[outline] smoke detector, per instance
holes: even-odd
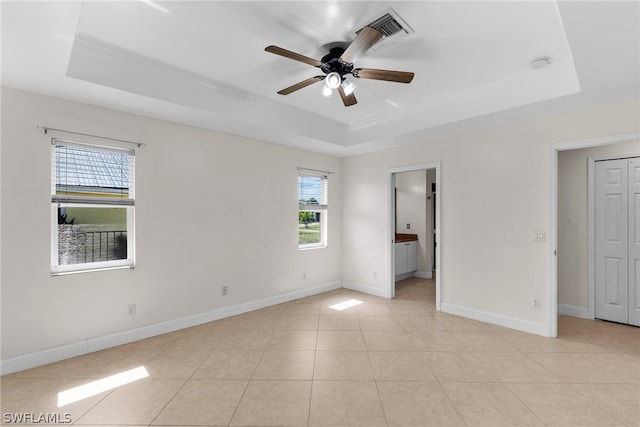
[[[552,61],[550,57],[548,56],[543,56],[536,59],[529,63],[529,67],[533,69],[538,69],[543,68],[549,65]]]

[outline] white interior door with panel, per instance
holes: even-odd
[[[629,288],[629,324],[640,326],[640,158],[629,159],[629,171],[628,175],[629,187]]]
[[[640,231],[636,225],[640,222],[640,158],[601,161],[595,162],[595,317],[604,320],[640,325]]]

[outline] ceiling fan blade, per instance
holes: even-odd
[[[287,95],[298,90],[308,86],[319,81],[323,80],[325,76],[317,76],[310,78],[295,84],[279,91],[277,93],[281,95]]]
[[[338,90],[341,97],[345,107],[351,106],[356,104],[358,102],[357,101],[353,92],[348,95],[345,92],[342,86],[338,86]]]
[[[369,26],[365,26],[358,34],[354,40],[343,53],[340,58],[341,61],[347,63],[352,63],[356,62],[360,55],[367,51],[371,47],[384,35],[381,32]]]
[[[358,68],[359,69],[354,69],[352,73],[354,77],[369,79],[380,80],[403,83],[410,83],[414,77],[414,73],[410,72],[399,71],[383,70],[376,69]]]
[[[271,45],[267,47],[266,46],[265,51],[291,59],[305,63],[315,67],[319,67],[323,64],[319,61],[305,56],[279,47],[277,46]]]

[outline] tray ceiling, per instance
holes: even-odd
[[[467,2],[403,1],[382,2],[360,1],[247,2],[195,1],[153,2],[149,0],[116,2],[2,2],[2,79],[4,85],[74,100],[335,155],[349,155],[471,130],[609,103],[639,98],[638,2],[576,2],[530,1]],[[264,52],[270,43],[320,60],[335,42],[349,43],[355,36],[354,31],[391,7],[411,28],[414,33],[379,49],[371,49],[359,58],[355,66],[415,72],[411,85],[353,78],[358,105],[345,108],[337,94],[327,98],[321,94],[322,82],[282,97],[276,91],[321,73],[317,68]],[[530,63],[541,57],[549,57],[548,66],[536,67]]]

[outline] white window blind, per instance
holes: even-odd
[[[134,150],[87,146],[56,139],[53,139],[52,162],[52,202],[61,203],[99,204],[104,205],[134,206],[135,197],[135,154]]]
[[[299,202],[299,208],[301,211],[306,210],[311,210],[315,211],[320,210],[327,210],[328,204],[328,179],[326,174],[313,174],[302,170],[299,174],[299,192],[298,196]]]

